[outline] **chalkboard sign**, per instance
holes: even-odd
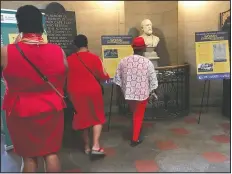
[[[46,30],[49,43],[57,44],[58,45],[62,47],[68,57],[73,51],[73,40],[77,33],[76,29],[76,25],[75,12],[67,11],[63,13],[46,13]]]

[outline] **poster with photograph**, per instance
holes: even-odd
[[[227,32],[219,31],[213,31],[209,32],[199,32],[195,33],[195,41],[196,53],[197,75],[199,80],[228,79],[230,78],[230,67],[228,38],[228,34]]]
[[[116,71],[118,65],[121,59],[131,55],[133,54],[133,50],[131,46],[132,40],[132,36],[114,36],[108,35],[110,36],[103,36],[101,37],[102,49],[103,64],[106,70],[109,74],[111,79],[114,78]]]

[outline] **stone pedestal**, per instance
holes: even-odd
[[[146,50],[146,52],[144,52],[144,57],[145,57],[151,60],[155,68],[158,67],[158,60],[160,59],[157,54],[154,50],[154,47],[147,47]]]
[[[152,64],[153,62],[154,68],[155,68],[159,67],[158,62],[158,60],[152,59],[151,60]]]

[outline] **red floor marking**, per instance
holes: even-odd
[[[216,136],[212,136],[212,140],[219,143],[229,143],[230,141],[230,137],[226,135],[214,135]]]
[[[70,173],[81,173],[81,170],[79,169],[73,169],[71,170],[67,170],[63,172]]]
[[[144,122],[143,125],[143,127],[149,128],[153,127],[154,123],[152,123]]]
[[[177,149],[178,148],[176,144],[172,141],[161,141],[157,143],[157,147],[161,150],[170,150]]]
[[[230,123],[225,123],[221,124],[221,127],[225,130],[227,131],[230,130],[231,127]]]
[[[114,148],[110,147],[104,147],[104,150],[106,154],[106,156],[110,156],[109,157],[117,155],[116,154],[116,152]]]
[[[158,172],[159,170],[159,168],[155,161],[151,160],[137,160],[136,162],[135,160],[135,165],[137,172]]]
[[[184,120],[184,122],[188,124],[192,124],[197,123],[197,119],[194,117],[186,117]]]
[[[229,159],[224,155],[218,152],[205,152],[207,153],[203,153],[202,155],[204,158],[205,159],[209,162],[212,163],[222,163],[227,160]]]
[[[175,128],[171,129],[172,132],[178,135],[185,135],[189,134],[189,131],[183,128]]]

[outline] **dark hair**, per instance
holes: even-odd
[[[138,55],[143,56],[144,52],[145,52],[145,48],[141,49],[133,49],[134,53],[134,54]]]
[[[19,32],[28,33],[43,33],[44,31],[42,20],[42,14],[39,9],[34,6],[30,5],[26,5],[19,8],[18,9],[16,15],[17,23],[19,31]]]
[[[88,46],[88,40],[86,36],[81,34],[76,36],[75,35],[74,41],[73,41],[75,45],[77,48],[86,47]]]

